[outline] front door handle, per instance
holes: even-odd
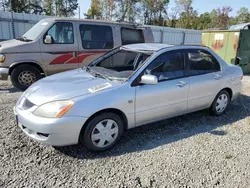
[[[176,85],[180,87],[185,87],[183,86],[187,85],[187,83],[183,81],[179,81]]]
[[[215,74],[213,78],[217,80],[219,80],[222,76],[219,74]]]

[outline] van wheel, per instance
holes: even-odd
[[[38,80],[42,78],[41,72],[35,67],[33,66],[25,65],[21,65],[14,68],[14,69],[11,73],[11,79],[13,86],[21,90],[25,90],[32,84]]]
[[[85,128],[80,135],[80,141],[84,146],[87,150],[92,151],[98,152],[99,151],[104,151],[109,149],[113,147],[120,139],[123,133],[124,128],[124,124],[120,117],[117,115],[113,113],[104,113],[94,117],[94,118],[89,121]]]
[[[230,97],[228,92],[226,90],[222,90],[215,98],[212,105],[210,109],[211,110],[211,114],[215,116],[219,116],[223,114],[226,110],[230,101]]]

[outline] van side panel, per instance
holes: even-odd
[[[77,56],[78,48],[78,38],[76,32],[75,22],[73,21],[60,21],[54,23],[43,36],[38,40],[40,40],[41,50],[43,60],[43,64],[47,67],[47,75],[49,75],[60,72],[72,69],[78,68],[78,60]],[[56,41],[52,44],[45,44],[44,42],[44,38],[47,33],[48,35],[48,33],[54,37],[54,41]]]

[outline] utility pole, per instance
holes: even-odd
[[[78,9],[79,13],[78,11],[79,16],[79,20],[81,18],[80,9],[80,5],[79,5]]]

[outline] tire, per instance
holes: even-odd
[[[225,90],[222,90],[222,91],[218,93],[213,102],[210,109],[211,110],[211,114],[215,116],[219,116],[223,114],[226,110],[228,106],[230,101],[230,97],[229,93]]]
[[[16,67],[15,67],[13,71],[11,73],[11,79],[13,86],[23,91],[27,89],[31,84],[42,78],[41,72],[35,67],[34,66],[26,65],[20,65]]]
[[[83,131],[82,130],[80,136],[79,140],[88,151],[98,152],[107,150],[113,147],[120,139],[123,133],[124,129],[124,124],[120,117],[116,114],[107,112],[109,113],[103,113],[99,115],[96,116],[90,120]],[[111,127],[110,129],[108,128]],[[100,137],[101,139],[98,138]],[[105,140],[108,139],[110,140]]]

